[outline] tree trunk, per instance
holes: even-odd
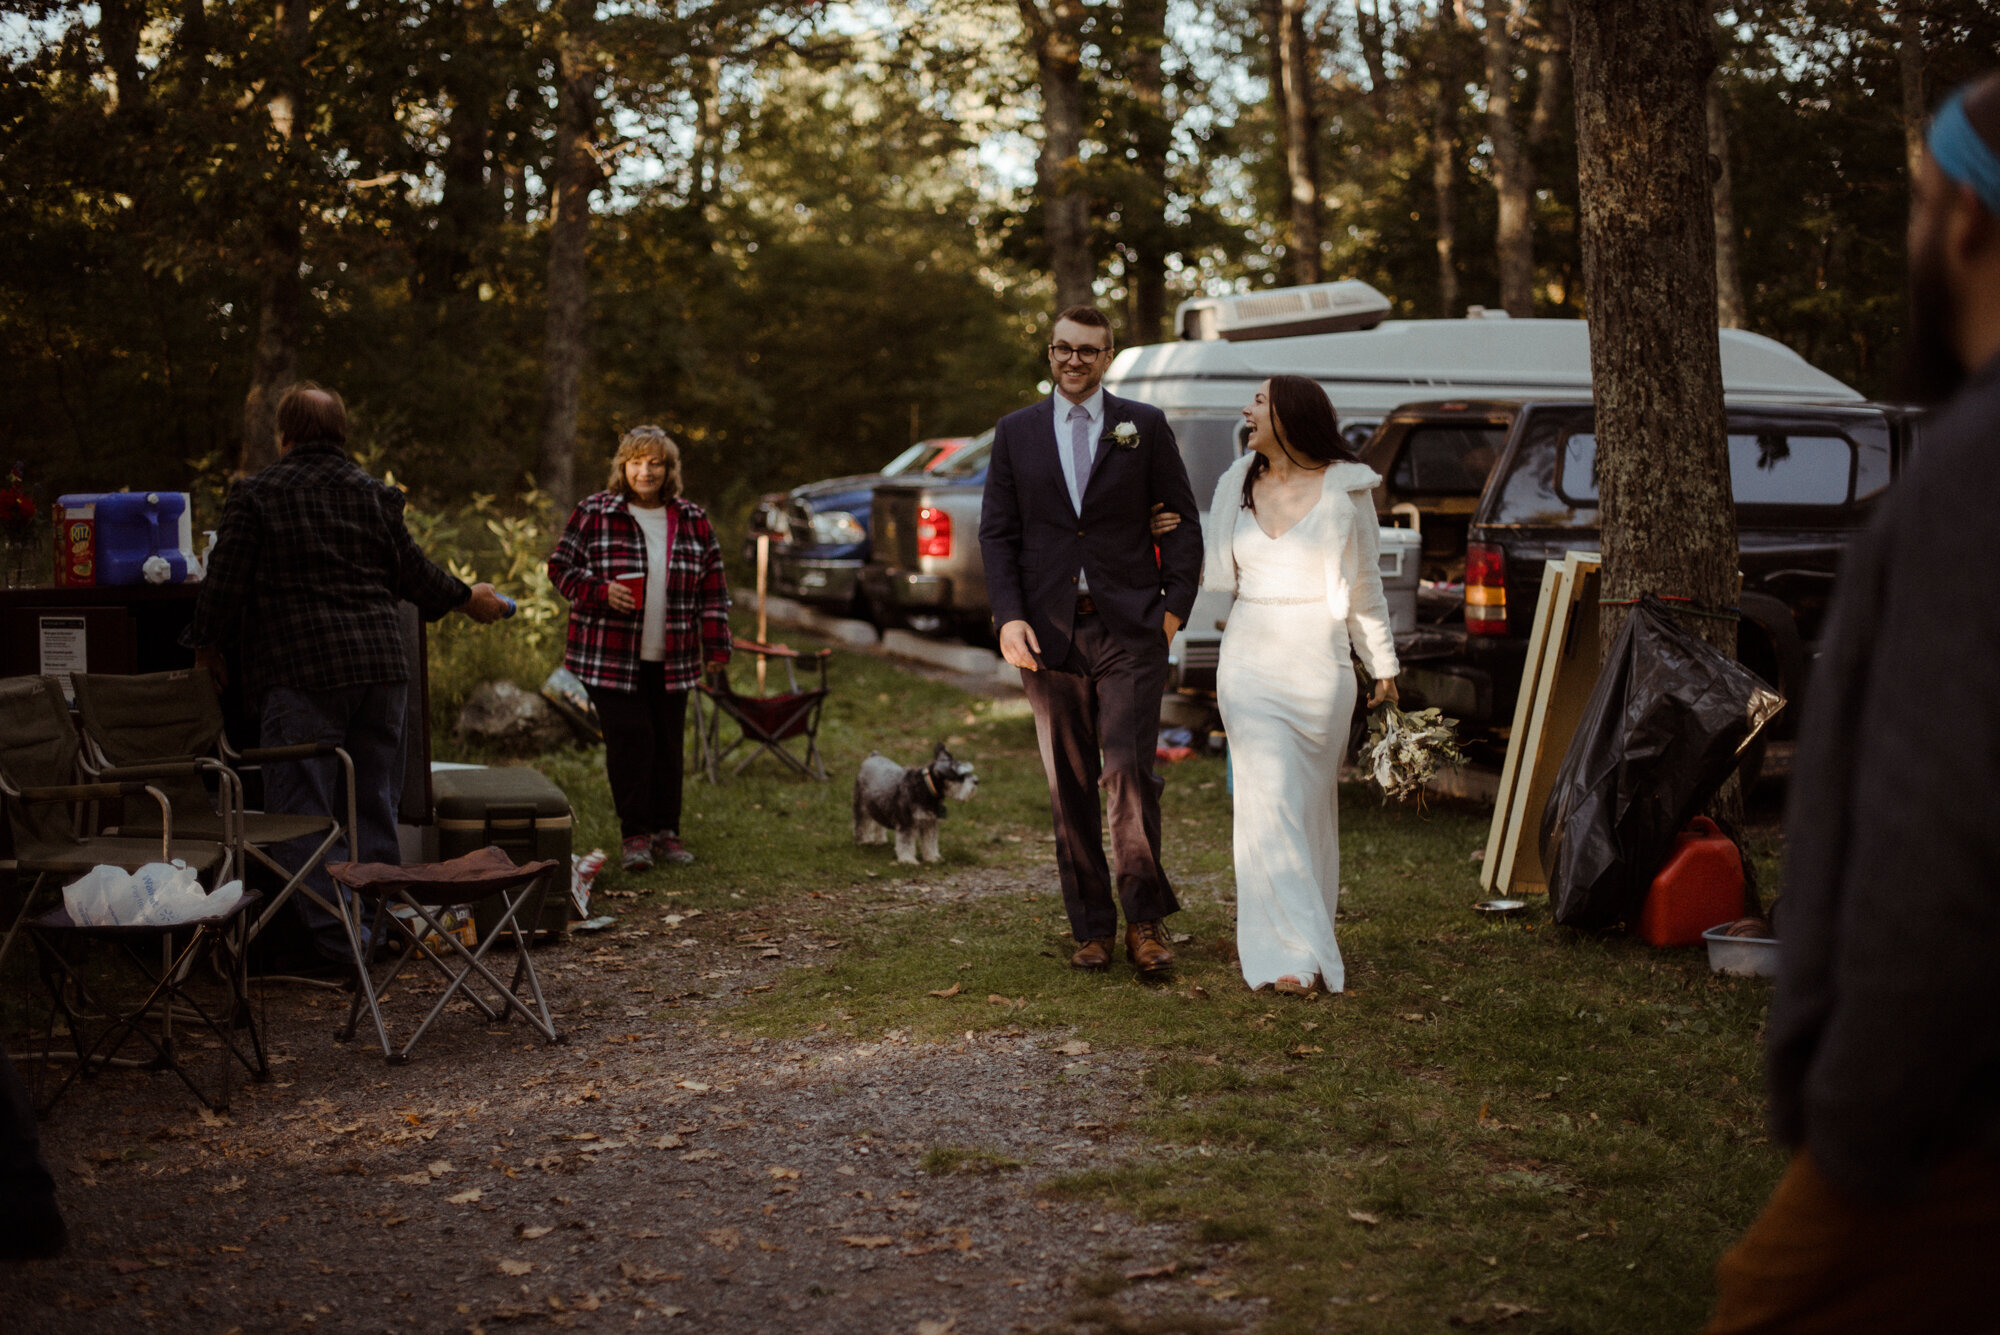
[[[111,75],[115,111],[128,117],[137,112],[143,102],[145,90],[138,56],[141,33],[146,17],[144,0],[99,0],[98,39],[103,52],[105,70]]]
[[[1509,0],[1486,0],[1484,44],[1487,93],[1487,127],[1494,185],[1497,198],[1496,248],[1500,304],[1514,318],[1534,315],[1534,269],[1532,223],[1532,171],[1514,119],[1514,42],[1510,28],[1512,5]]]
[[[1583,247],[1595,405],[1605,612],[1600,646],[1608,651],[1625,621],[1624,601],[1648,592],[1689,598],[1697,608],[1718,612],[1735,605],[1738,556],[1726,446],[1714,284],[1714,231],[1709,190],[1705,86],[1716,59],[1708,0],[1571,0]],[[1735,623],[1714,616],[1687,616],[1687,628],[1729,654],[1735,651]]]
[[[1043,104],[1043,140],[1037,163],[1037,187],[1043,206],[1045,240],[1049,250],[1058,308],[1093,302],[1096,266],[1091,253],[1089,197],[1082,175],[1080,152],[1083,137],[1082,28],[1086,8],[1081,0],[1018,0],[1040,81]]]
[[[1439,314],[1449,319],[1462,314],[1456,255],[1457,230],[1458,114],[1463,85],[1456,53],[1457,0],[1439,0],[1436,32],[1433,39],[1433,93],[1430,142],[1431,175],[1436,217],[1436,250],[1439,268]]]
[[[599,70],[593,62],[596,0],[564,0],[564,28],[558,43],[557,131],[550,190],[551,208],[543,364],[543,402],[538,471],[539,486],[560,512],[569,509],[579,497],[576,481],[576,440],[581,381],[588,353],[590,197],[601,176],[591,151],[597,131]]]
[[[441,160],[441,188],[434,226],[417,245],[419,297],[435,303],[449,299],[472,267],[478,245],[500,218],[501,201],[488,172],[492,111],[497,92],[491,64],[493,57],[492,0],[464,0],[441,13],[448,16],[452,58],[445,66],[442,88],[447,105],[446,144]]]
[[[1900,0],[1897,5],[1902,114],[1907,169],[1910,179],[1914,182],[1922,163],[1926,117],[1925,60],[1922,29],[1924,6],[1921,0]]]
[[[1288,258],[1294,282],[1304,285],[1321,281],[1321,200],[1317,143],[1318,121],[1314,99],[1311,45],[1305,22],[1305,0],[1271,0],[1276,40],[1272,52],[1273,86],[1282,132],[1288,205]]]
[[[1157,342],[1164,337],[1168,315],[1166,297],[1166,259],[1173,242],[1167,218],[1168,183],[1166,178],[1173,131],[1166,112],[1163,54],[1166,43],[1166,0],[1125,0],[1124,11],[1127,40],[1131,51],[1128,76],[1135,107],[1133,138],[1137,187],[1124,202],[1126,216],[1123,230],[1128,242],[1127,282],[1131,305],[1125,340],[1133,344]]]
[[[284,390],[296,381],[297,354],[305,304],[303,216],[297,193],[301,174],[297,161],[307,117],[301,78],[311,38],[308,0],[281,0],[274,13],[272,74],[267,107],[278,155],[270,174],[271,204],[263,222],[259,274],[259,317],[245,406],[237,472],[247,476],[277,459],[276,405]]]
[[[1387,26],[1380,13],[1376,0],[1368,0],[1364,9],[1363,0],[1355,0],[1355,25],[1356,37],[1370,80],[1367,96],[1370,108],[1378,118],[1389,115],[1388,97],[1392,86],[1386,61]]]
[[[1719,79],[1710,79],[1706,96],[1706,121],[1708,149],[1713,166],[1712,200],[1715,241],[1718,325],[1738,330],[1747,326],[1745,301],[1741,283],[1738,234],[1733,201],[1733,184],[1726,105]]]

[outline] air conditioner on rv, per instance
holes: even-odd
[[[1381,322],[1391,310],[1388,298],[1368,284],[1355,279],[1334,282],[1188,300],[1177,308],[1176,325],[1183,339],[1243,341],[1296,335],[1370,329]]]

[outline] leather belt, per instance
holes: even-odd
[[[1076,601],[1076,613],[1080,616],[1087,616],[1096,614],[1098,608],[1090,594],[1078,594]]]

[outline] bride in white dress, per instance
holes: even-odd
[[[1379,570],[1377,520],[1370,493],[1381,479],[1346,448],[1325,391],[1304,376],[1279,376],[1265,382],[1245,411],[1251,451],[1223,473],[1206,517],[1204,587],[1235,594],[1220,649],[1218,697],[1233,764],[1237,942],[1243,976],[1249,987],[1305,996],[1318,984],[1337,994],[1346,980],[1333,926],[1340,875],[1336,781],[1347,743],[1358,689],[1349,653],[1357,653],[1375,684],[1369,707],[1396,698],[1397,662]]]

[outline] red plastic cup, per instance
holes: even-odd
[[[614,582],[623,586],[629,590],[634,600],[634,611],[643,609],[645,602],[645,591],[646,571],[640,570],[627,572],[615,577]]]

